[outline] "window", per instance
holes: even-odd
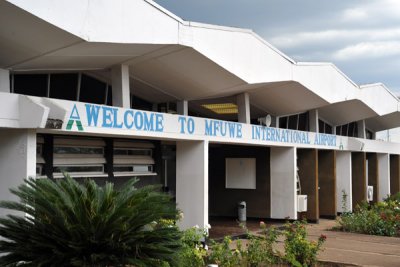
[[[112,106],[112,86],[108,85],[107,88],[107,94],[106,105]]]
[[[107,176],[104,172],[105,159],[104,154],[104,150],[105,142],[101,139],[90,138],[62,137],[55,137],[54,140],[53,155],[54,159],[53,166],[54,177],[62,177],[62,172],[67,172],[72,176],[78,177],[89,176]]]
[[[153,152],[154,146],[151,142],[128,141],[114,141],[114,175],[117,176],[125,174],[153,174],[153,167],[155,163],[153,156]]]
[[[333,134],[332,133],[332,126],[330,125],[326,122],[320,119],[319,118],[318,124],[319,122],[319,133]]]
[[[49,93],[50,98],[62,99],[69,100],[76,100],[77,98],[78,78],[78,74],[76,73],[69,73],[65,74],[50,74],[50,95]]]
[[[43,152],[44,138],[41,136],[37,136],[37,142],[36,149],[37,147],[36,156],[36,176],[43,176],[44,174],[44,167],[45,161],[43,156]]]
[[[98,80],[87,75],[82,74],[81,81],[79,97],[79,101],[84,102],[99,104],[105,104],[106,102],[106,90],[107,84]]]
[[[152,103],[149,102],[136,96],[132,95],[131,96],[131,108],[136,109],[143,110],[152,111],[153,106]]]
[[[15,74],[13,78],[13,92],[19,94],[29,95],[34,96],[45,97],[47,96],[48,80],[48,75],[46,74]]]
[[[304,113],[298,114],[282,117],[279,118],[279,128],[289,129],[296,130],[305,131],[309,131],[309,116],[308,111]]]
[[[352,123],[342,125],[336,127],[336,134],[339,135],[353,137],[358,137],[358,127],[357,122],[350,122]]]

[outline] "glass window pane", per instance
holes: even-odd
[[[293,115],[289,117],[289,122],[288,129],[297,130],[297,125],[298,115]]]
[[[66,74],[51,74],[50,77],[50,98],[62,99],[69,100],[77,100],[77,92],[78,74],[76,73],[70,73]]]
[[[15,74],[14,77],[14,93],[34,96],[45,97],[47,96],[47,74]]]
[[[348,134],[348,124],[344,124],[346,125],[342,125],[342,134],[343,136],[347,136]]]
[[[354,137],[354,128],[355,124],[354,123],[350,123],[349,125],[348,132],[348,136]]]
[[[114,155],[137,155],[150,156],[152,155],[152,151],[149,149],[132,149],[116,148],[118,149],[114,149]]]
[[[103,172],[103,168],[104,169],[102,165],[97,165],[99,166],[54,166],[53,170],[55,173],[70,172],[68,173],[85,172]]]
[[[321,120],[318,121],[319,129],[319,133],[325,133],[325,123]]]
[[[102,154],[100,155],[104,154],[103,152],[103,148],[99,147],[79,147],[59,146],[55,146],[54,149],[54,153],[57,154]]]
[[[299,125],[298,130],[305,131],[309,131],[309,127],[308,112],[304,112],[306,113],[299,114]]]
[[[325,124],[325,133],[330,134],[332,134],[332,130],[333,130],[331,125],[327,124]]]
[[[135,109],[143,110],[152,111],[153,106],[152,103],[149,102],[136,96],[132,95],[132,108]]]
[[[133,166],[114,166],[114,172],[133,172]]]
[[[279,128],[283,128],[286,129],[287,127],[287,117],[282,117],[280,118],[279,119]]]
[[[112,86],[108,85],[107,96],[107,102],[106,104],[110,106],[112,106]]]
[[[106,83],[104,83],[98,80],[93,78],[86,75],[82,75],[81,82],[80,92],[80,96],[79,101],[84,102],[99,104],[105,104],[105,93]]]

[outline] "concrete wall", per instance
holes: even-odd
[[[272,147],[270,155],[271,177],[271,218],[276,219],[285,219],[283,218],[297,219],[297,208],[296,185],[296,148],[292,147],[285,148],[283,147]]]
[[[15,188],[22,183],[24,178],[33,177],[36,175],[36,133],[31,130],[22,130],[0,129],[0,200],[17,200],[19,199],[9,192],[9,188]],[[9,213],[9,210],[0,209],[0,216],[3,216]]]
[[[352,169],[351,152],[343,151],[337,151],[336,154],[336,204],[337,212],[341,212],[352,211]],[[343,193],[347,195],[345,203],[343,203]],[[345,208],[346,210],[342,209]]]
[[[210,146],[209,179],[209,212],[211,216],[224,216],[237,217],[237,203],[240,201],[246,201],[247,205],[247,217],[266,218],[270,217],[270,165],[269,148],[261,147],[230,146],[224,145]],[[226,158],[256,158],[256,189],[225,189],[225,176],[226,175],[225,162]]]
[[[180,222],[180,226],[183,230],[197,225],[204,228],[208,223],[208,141],[178,141],[176,148],[176,201],[179,209],[183,212],[184,216],[183,220]]]
[[[300,180],[301,186],[301,195],[307,195],[307,211],[305,214],[306,220],[315,221],[319,221],[319,207],[318,184],[318,159],[317,150],[313,149],[297,149],[297,162],[298,172]],[[303,214],[299,215],[303,217]]]
[[[366,174],[366,153],[362,152],[352,152],[352,204],[355,208],[357,204],[361,204],[362,202],[366,200],[366,189],[367,185]]]
[[[390,193],[390,159],[389,154],[378,154],[378,168],[379,176],[378,185],[379,183],[378,190],[378,200],[381,201],[387,197]]]
[[[318,167],[319,189],[319,208],[320,216],[331,217],[335,217],[337,212],[337,206],[336,177],[336,151],[329,150],[318,150]]]

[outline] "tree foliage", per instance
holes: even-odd
[[[80,184],[71,178],[67,177],[58,181],[47,179],[28,179],[16,189],[11,189],[12,193],[20,198],[19,202],[4,201],[0,202],[0,207],[20,212],[21,216],[11,215],[0,219],[0,254],[0,266],[125,266],[129,265],[138,266],[149,266],[174,265],[176,261],[176,252],[179,251],[181,234],[177,227],[158,224],[164,218],[177,219],[176,205],[167,194],[160,193],[157,187],[151,186],[135,189],[133,180],[124,185],[121,190],[116,190],[111,182],[102,187],[98,186],[93,180],[87,180],[84,184]]]

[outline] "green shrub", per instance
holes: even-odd
[[[205,260],[207,255],[207,251],[202,242],[208,235],[208,229],[201,229],[195,226],[187,230],[183,231],[182,240],[182,249],[179,255],[179,266],[204,267],[205,265]]]
[[[314,266],[317,260],[317,255],[326,239],[326,236],[322,235],[319,238],[317,242],[308,240],[307,237],[306,222],[297,221],[293,223],[287,223],[285,226],[284,236],[285,236],[284,246],[285,250],[285,254],[284,258],[290,265],[295,266]]]
[[[385,236],[398,236],[400,229],[400,204],[396,195],[387,199],[383,202],[379,202],[373,205],[370,205],[365,202],[355,208],[354,213],[343,213],[338,220],[339,224],[340,230],[365,234]]]
[[[248,241],[247,252],[244,258],[246,259],[248,266],[265,266],[273,264],[276,264],[280,262],[280,255],[273,247],[276,242],[279,235],[277,229],[273,226],[267,228],[265,222],[260,222],[261,234],[259,235],[255,235],[248,232]]]
[[[176,205],[168,195],[159,193],[159,188],[152,186],[139,189],[134,188],[135,181],[131,181],[124,185],[120,191],[114,189],[113,184],[108,183],[103,187],[97,186],[94,181],[88,180],[82,185],[70,178],[55,181],[48,179],[28,179],[16,189],[10,191],[20,198],[20,202],[1,202],[0,207],[24,213],[27,216],[20,216],[10,215],[6,218],[0,218],[0,234],[4,239],[0,241],[0,253],[4,253],[0,258],[0,266],[58,266],[162,266],[175,265],[178,260],[176,256],[180,249],[181,232],[174,226],[167,226],[159,223],[163,218],[177,219]]]

